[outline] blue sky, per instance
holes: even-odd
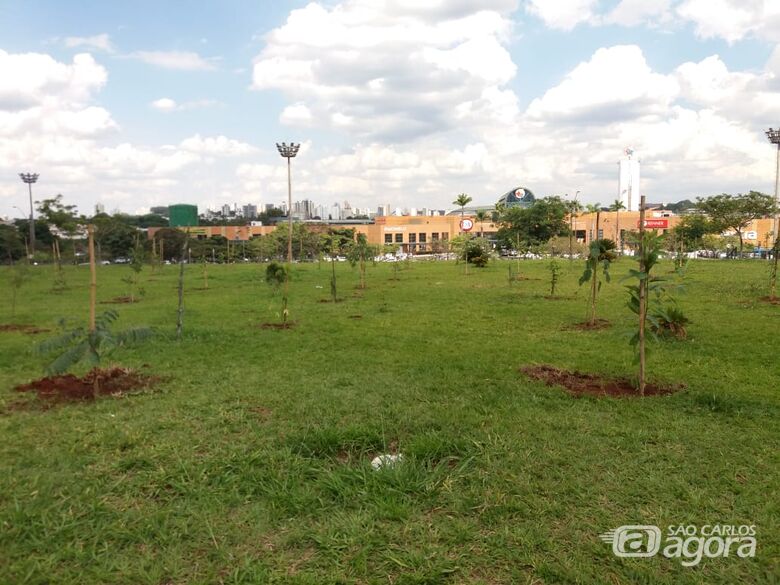
[[[581,191],[584,201],[608,203],[615,199],[616,164],[624,147],[634,146],[643,161],[643,189],[653,202],[754,189],[770,191],[773,185],[773,154],[761,131],[780,122],[780,1],[662,0],[465,1],[357,0],[321,2],[137,2],[6,0],[0,7],[0,215],[19,215],[14,206],[25,207],[24,187],[16,173],[31,170],[41,174],[37,198],[60,193],[86,213],[97,203],[135,213],[154,205],[187,201],[203,207],[232,203],[276,203],[284,198],[287,175],[273,142],[292,139],[304,143],[295,165],[295,197],[329,205],[347,200],[357,207],[393,206],[447,208],[458,193],[466,191],[480,203],[490,203],[509,189],[522,184],[541,196]]]

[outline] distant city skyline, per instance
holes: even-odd
[[[780,3],[767,1],[631,0],[487,0],[476,2],[343,0],[258,3],[253,1],[170,3],[137,0],[133,3],[6,0],[0,10],[0,216],[15,215],[29,207],[19,173],[39,173],[33,192],[37,200],[60,194],[86,214],[97,204],[135,214],[170,202],[192,202],[202,208],[286,200],[287,166],[276,150],[275,142],[301,142],[300,152],[292,162],[292,197],[326,204],[347,199],[357,208],[448,207],[461,191],[486,206],[516,185],[525,185],[539,197],[579,193],[581,203],[609,203],[620,197],[616,168],[625,148],[636,148],[642,163],[641,191],[649,200],[666,202],[726,192],[773,191],[774,153],[763,130],[780,124]]]

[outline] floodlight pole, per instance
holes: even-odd
[[[780,129],[774,129],[770,127],[766,132],[766,135],[769,141],[777,146],[776,172],[775,185],[775,210],[774,225],[773,225],[775,240],[778,239],[780,227]]]
[[[281,145],[277,142],[276,146],[281,156],[287,159],[288,181],[288,263],[292,264],[292,236],[293,232],[292,221],[292,209],[291,186],[291,159],[297,155],[300,145],[291,142],[288,146],[284,141]]]
[[[40,176],[36,173],[20,173],[19,175],[23,182],[28,185],[30,209],[29,224],[29,233],[30,249],[28,253],[31,260],[35,250],[35,237],[34,214],[33,201],[32,196],[31,185],[37,181]]]

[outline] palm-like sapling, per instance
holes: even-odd
[[[38,354],[47,355],[55,354],[57,356],[45,368],[47,375],[56,375],[64,373],[83,361],[93,367],[98,367],[103,359],[116,349],[131,343],[143,341],[151,336],[151,330],[147,328],[133,328],[118,332],[112,331],[112,325],[119,316],[115,311],[109,310],[96,318],[94,330],[81,327],[64,333],[58,337],[42,342],[37,348]],[[93,391],[96,398],[100,391],[99,376],[95,375]]]

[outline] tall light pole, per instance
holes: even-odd
[[[780,235],[779,231],[780,227],[780,200],[780,129],[774,129],[770,127],[766,132],[766,135],[770,143],[777,145],[776,179],[775,180],[775,203],[776,207],[773,230],[776,242]]]
[[[20,173],[19,175],[23,182],[28,185],[30,209],[29,224],[29,237],[30,245],[29,256],[32,258],[35,248],[35,237],[34,218],[33,203],[31,187],[32,184],[37,182],[39,175],[35,173]]]
[[[291,158],[296,156],[300,147],[300,144],[290,143],[288,146],[284,141],[280,144],[276,143],[277,148],[281,156],[287,159],[288,175],[288,263],[292,264],[292,234],[293,230],[292,223],[292,210],[291,187]]]
[[[577,199],[580,192],[581,191],[577,190],[574,196],[572,203],[570,207],[570,224],[569,247],[569,259],[573,261],[573,246],[574,224],[574,218],[576,213],[577,207]]]

